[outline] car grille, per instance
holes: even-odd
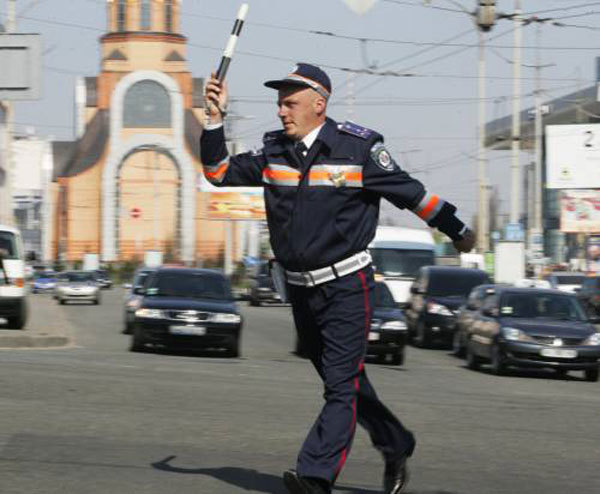
[[[542,344],[554,346],[554,343],[556,339],[562,340],[562,345],[567,346],[577,346],[582,344],[585,340],[585,338],[562,338],[551,336],[532,336],[535,341]]]
[[[170,310],[166,311],[168,318],[173,320],[190,321],[207,321],[209,318],[209,313],[191,310]]]

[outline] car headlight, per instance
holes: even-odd
[[[224,323],[239,323],[241,320],[241,316],[237,314],[229,313],[214,313],[211,317],[211,322]]]
[[[527,334],[521,330],[516,328],[508,327],[502,327],[502,334],[506,340],[513,341],[522,341],[533,342],[536,341]]]
[[[427,311],[431,314],[441,315],[448,316],[452,316],[453,314],[448,307],[445,306],[441,304],[430,302],[427,305]]]
[[[599,334],[598,332],[593,334],[585,340],[584,345],[595,346],[596,346],[600,345],[600,332]]]
[[[139,308],[141,309],[136,310],[135,315],[135,316],[140,318],[159,319],[164,317],[163,311],[158,309]]]
[[[394,321],[389,321],[382,324],[380,329],[383,330],[392,330],[405,331],[407,330],[407,326],[405,322],[400,320],[396,320]]]
[[[136,309],[140,306],[141,302],[142,301],[138,299],[134,299],[127,302],[127,307],[132,309]]]

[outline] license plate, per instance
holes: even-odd
[[[206,327],[200,326],[184,326],[178,325],[180,326],[174,325],[176,326],[170,326],[169,331],[171,334],[178,335],[185,335],[202,336],[206,334]]]
[[[560,349],[549,348],[540,350],[540,354],[545,357],[549,357],[564,358],[572,359],[577,357],[577,351],[570,349]]]
[[[370,332],[368,338],[369,341],[378,341],[380,338],[380,334],[377,332]]]

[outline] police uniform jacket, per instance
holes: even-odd
[[[228,156],[223,127],[204,131],[201,138],[201,154],[205,177],[216,186],[263,186],[271,244],[277,260],[289,271],[308,271],[331,265],[366,249],[375,235],[381,198],[385,198],[399,208],[411,210],[431,226],[436,227],[454,240],[459,239],[464,225],[455,215],[456,208],[436,195],[427,193],[423,184],[401,169],[384,147],[382,134],[350,122],[339,124],[328,118],[305,158],[296,151],[293,143],[281,130],[264,134],[262,150]]]

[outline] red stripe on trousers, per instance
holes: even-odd
[[[368,337],[370,317],[369,292],[366,283],[366,278],[364,273],[361,269],[358,273],[363,289],[365,305],[365,337]],[[345,463],[347,456],[347,450],[345,447],[341,454],[340,460],[335,472],[335,477],[336,479]],[[359,372],[354,381],[354,386],[357,393],[358,394],[360,388],[359,381],[359,377],[364,367],[364,361],[361,357],[358,368]],[[356,427],[356,418],[357,396],[355,396],[352,407],[352,422],[351,427],[353,434]]]

